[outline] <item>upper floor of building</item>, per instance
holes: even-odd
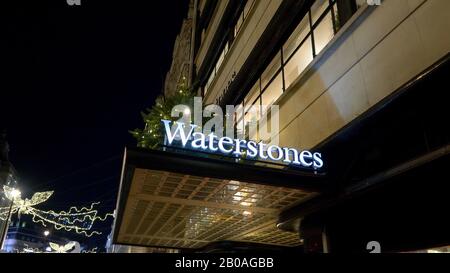
[[[256,0],[238,1],[225,0],[217,1],[199,0],[195,6],[197,19],[193,60],[195,71],[193,78],[198,95],[202,95],[205,103],[241,105],[242,112],[236,115],[236,126],[243,131],[248,124],[261,116],[261,112],[251,113],[248,109],[253,106],[269,106],[276,103],[280,108],[280,137],[283,145],[313,147],[388,96],[450,52],[450,21],[447,15],[450,11],[450,2],[439,0],[385,0],[374,6],[374,1],[358,0],[274,0],[260,1]],[[288,132],[299,131],[300,126],[304,128],[305,135],[299,134],[295,141],[287,138]],[[317,126],[307,120],[313,120],[321,126]]]

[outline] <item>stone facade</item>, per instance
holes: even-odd
[[[446,30],[450,28],[450,21],[446,15],[450,9],[450,1],[430,0],[385,0],[381,6],[373,7],[364,4],[347,24],[342,28],[299,76],[294,83],[273,103],[280,106],[280,126],[279,141],[281,146],[308,149],[314,147],[378,103],[412,78],[447,54],[450,48],[450,35]],[[282,2],[281,0],[255,1],[249,17],[230,48],[221,68],[204,99],[207,104],[216,102],[236,73],[240,71]],[[210,38],[206,38],[200,48],[197,58],[197,68],[202,65],[202,52],[208,48]],[[212,28],[220,18],[213,18]]]
[[[192,39],[193,23],[193,1],[191,1],[187,18],[183,22],[180,32],[176,39],[174,47],[171,67],[167,74],[165,79],[164,94],[166,96],[172,96],[177,91],[177,87],[185,80],[187,85],[189,82],[192,59],[191,52]]]

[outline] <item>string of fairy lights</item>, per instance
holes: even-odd
[[[7,186],[3,186],[2,198],[8,205],[4,207],[0,206],[0,220],[9,222],[14,214],[18,214],[19,219],[21,215],[29,215],[32,222],[52,229],[75,233],[82,236],[89,238],[96,235],[102,235],[105,229],[100,226],[93,227],[97,222],[104,222],[114,217],[114,213],[100,213],[99,208],[111,208],[103,202],[92,202],[85,206],[71,206],[64,202],[61,209],[52,202],[52,209],[46,210],[38,206],[50,199],[54,195],[54,190],[39,192],[35,192],[30,199],[21,197],[22,193],[17,189]],[[50,242],[45,250],[31,247],[26,244],[20,249],[9,249],[14,252],[27,253],[94,253],[99,251],[97,247],[90,249],[84,249],[82,250],[78,242],[71,242],[64,244]],[[91,165],[56,178],[50,181],[39,184],[33,186],[33,188],[40,188],[53,184],[57,181],[69,177],[74,176],[115,161],[121,158],[119,154]],[[116,178],[116,176],[112,176],[107,178],[81,186],[87,188]],[[112,189],[97,197],[107,203],[113,199],[104,200],[103,196],[109,196],[114,189]],[[62,193],[70,192],[72,190],[66,188]],[[45,231],[45,236],[48,236],[49,231]],[[58,210],[54,209],[58,207]],[[63,208],[70,207],[67,209]]]
[[[98,216],[99,212],[94,208],[101,203],[99,202],[92,202],[89,206],[78,208],[73,206],[67,211],[60,211],[56,212],[52,210],[42,210],[35,207],[37,205],[45,202],[53,195],[54,191],[38,192],[34,193],[31,199],[22,199],[20,192],[13,188],[4,185],[3,189],[5,196],[11,203],[11,207],[0,207],[0,219],[5,220],[11,215],[17,213],[20,215],[30,215],[33,222],[38,223],[46,227],[51,224],[56,230],[72,231],[90,238],[95,235],[101,235],[102,233],[98,231],[92,230],[93,226],[96,222],[104,222],[110,217],[114,217],[114,213],[108,213],[102,216]]]

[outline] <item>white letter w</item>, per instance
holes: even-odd
[[[178,122],[176,125],[175,131],[172,133],[170,126],[171,121],[167,120],[161,120],[164,124],[167,138],[170,146],[174,140],[177,136],[178,134],[184,148],[186,145],[188,141],[191,137],[193,131],[196,126],[197,125],[194,125],[190,124],[190,129],[188,135],[186,135],[184,124]]]

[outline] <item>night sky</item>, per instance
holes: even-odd
[[[1,46],[0,61],[2,67],[0,91],[0,126],[7,129],[11,151],[10,158],[20,177],[20,188],[24,197],[30,197],[34,191],[55,190],[54,196],[42,207],[57,210],[66,209],[73,205],[81,206],[93,201],[102,201],[101,212],[110,212],[114,209],[118,188],[122,157],[125,145],[133,146],[136,142],[127,131],[144,126],[139,112],[152,105],[156,96],[161,93],[164,77],[170,66],[174,41],[187,14],[188,0],[131,1],[91,0],[81,0],[81,6],[68,6],[66,0],[32,1],[19,1],[15,0],[6,5],[2,2],[0,13]],[[86,243],[104,245],[104,236],[100,236]],[[110,231],[111,221],[98,227],[107,235]]]

